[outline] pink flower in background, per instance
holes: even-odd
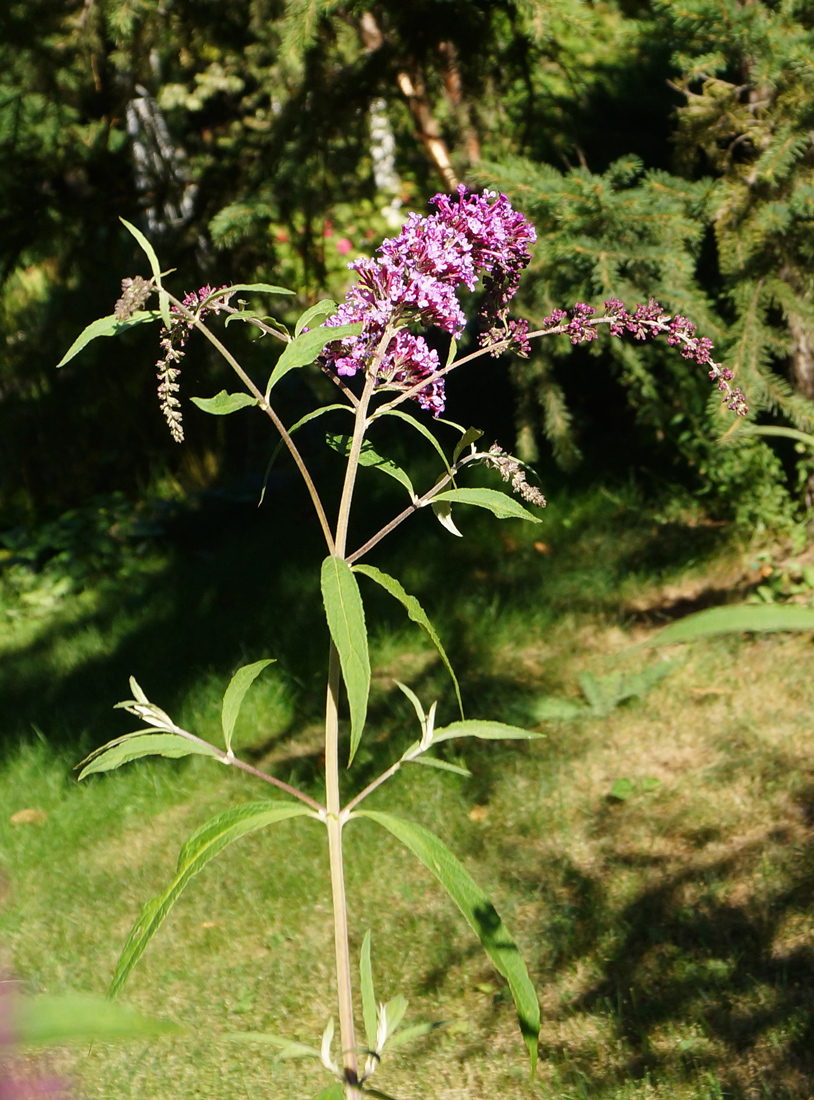
[[[351,251],[353,247],[352,243],[347,237],[341,237],[336,242],[336,248],[340,255],[345,255]]]

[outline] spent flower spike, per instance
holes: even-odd
[[[507,321],[508,306],[530,257],[529,247],[537,239],[534,228],[523,215],[513,209],[507,197],[487,190],[477,195],[460,186],[455,196],[437,194],[431,201],[437,210],[426,218],[412,213],[397,237],[385,241],[379,249],[380,258],[356,260],[348,266],[360,276],[335,315],[326,322],[327,327],[363,321],[363,333],[328,346],[323,358],[327,366],[345,377],[365,371],[388,326],[397,328],[377,366],[377,385],[406,390],[440,370],[438,355],[422,337],[406,331],[409,322],[437,328],[457,338],[465,328],[465,317],[456,293],[461,286],[473,291],[480,280],[487,294],[480,313],[489,329],[480,342],[488,345],[511,337],[521,354],[528,354],[527,326]],[[435,379],[416,394],[420,405],[438,415],[444,410],[444,379]]]

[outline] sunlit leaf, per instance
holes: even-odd
[[[460,711],[462,716],[464,712],[459,684],[445,650],[436,631],[429,618],[417,599],[406,591],[398,580],[375,567],[364,564],[354,565],[354,571],[362,574],[381,586],[404,607],[410,620],[417,624],[433,644],[453,682]]]
[[[191,397],[191,401],[203,411],[213,415],[228,415],[245,407],[258,405],[257,399],[245,393],[236,393],[230,394],[222,389],[218,394],[211,398]]]
[[[443,1026],[443,1021],[417,1024],[400,1030],[388,1040],[388,1050],[405,1045],[422,1037]]]
[[[370,667],[364,610],[357,582],[350,567],[343,559],[331,556],[322,561],[321,586],[329,631],[338,652],[343,676],[347,691],[351,718],[351,739],[349,763],[351,763],[361,739],[366,717],[370,682]]]
[[[540,518],[534,515],[516,500],[507,494],[496,490],[485,488],[461,488],[443,491],[432,498],[434,503],[447,502],[451,504],[468,504],[489,510],[500,519],[521,519],[536,523],[542,522]]]
[[[434,514],[442,526],[450,533],[458,537],[463,537],[462,534],[455,524],[452,518],[452,508],[450,503],[443,501],[439,503],[433,499],[431,506]]]
[[[98,749],[83,761],[84,766],[78,776],[79,781],[91,774],[110,771],[134,760],[153,755],[158,755],[170,758],[179,758],[190,755],[205,755],[219,760],[220,754],[216,748],[202,741],[189,739],[175,733],[140,731],[115,740]]]
[[[473,737],[485,740],[531,740],[543,738],[545,735],[498,722],[478,720],[466,720],[452,723],[447,726],[435,730],[433,736],[433,745],[458,737]]]
[[[83,994],[72,993],[68,994],[46,994],[16,999],[14,1006],[13,1029],[18,1042],[24,1046],[58,1045],[75,1041],[88,1042],[93,1041],[110,1042],[129,1039],[142,1039],[166,1033],[178,1033],[181,1029],[171,1022],[152,1019],[112,1002],[106,998]]]
[[[311,815],[312,811],[303,805],[291,802],[262,801],[231,808],[215,816],[195,832],[183,846],[180,853],[175,877],[167,889],[144,906],[122,950],[109,991],[109,996],[115,996],[125,984],[127,978],[188,882],[204,868],[209,861],[234,841],[254,831],[290,818]]]
[[[343,1084],[337,1082],[320,1091],[314,1098],[314,1100],[344,1100],[345,1093]]]
[[[469,778],[472,774],[467,768],[436,758],[424,755],[421,755],[405,762],[430,767],[440,770],[448,771]]]
[[[201,306],[207,305],[214,300],[242,292],[290,295],[295,292],[285,288],[265,283],[254,283],[252,284],[236,284],[222,289],[214,290],[201,302]]]
[[[290,371],[307,365],[313,362],[327,344],[360,333],[363,327],[361,323],[354,323],[329,328],[319,327],[300,334],[287,345],[272,371],[266,390],[266,398],[280,379]]]
[[[363,1015],[367,1045],[370,1051],[375,1050],[377,1033],[377,1004],[375,996],[371,959],[371,933],[369,929],[365,933],[362,946],[360,961],[360,985]]]
[[[439,838],[418,824],[378,811],[355,811],[355,816],[369,817],[388,830],[417,856],[444,887],[476,934],[497,969],[506,979],[515,1002],[521,1031],[529,1052],[532,1076],[535,1070],[540,1022],[540,1011],[535,991],[520,953],[489,899],[477,885],[462,865]]]
[[[147,256],[152,272],[154,282],[159,294],[159,309],[165,328],[169,329],[171,325],[169,302],[167,294],[162,287],[162,275],[159,261],[152,245],[143,233],[135,226],[120,216],[120,221],[135,239]]]
[[[249,688],[256,678],[275,659],[264,659],[240,668],[232,678],[223,697],[222,710],[222,725],[226,750],[230,750],[232,734],[245,695]]]
[[[296,324],[295,331],[295,337],[298,337],[305,327],[311,327],[313,321],[326,317],[337,309],[337,303],[331,299],[322,299],[303,313],[299,318]]]
[[[152,322],[160,318],[159,311],[136,311],[129,319],[122,321],[111,315],[98,319],[87,326],[73,343],[58,364],[57,368],[62,367],[79,353],[85,346],[98,337],[108,337],[115,336],[129,329],[139,325]]]

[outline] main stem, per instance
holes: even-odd
[[[333,909],[337,988],[346,1100],[361,1100],[353,1009],[353,999],[342,842],[342,828],[339,780],[339,752],[338,709],[340,686],[340,664],[337,649],[331,641],[329,657],[329,672],[326,702],[325,751],[327,824]],[[345,558],[350,510],[361,448],[367,424],[367,412],[374,387],[378,362],[392,335],[387,329],[370,365],[363,392],[355,411],[355,423],[337,521],[333,553],[339,558]]]

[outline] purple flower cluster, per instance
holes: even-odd
[[[378,349],[382,352],[376,368],[377,385],[406,390],[441,370],[438,355],[423,338],[408,331],[408,323],[438,328],[457,339],[467,323],[455,291],[461,286],[473,291],[480,278],[487,294],[481,312],[489,328],[487,342],[510,338],[527,351],[526,329],[507,322],[508,306],[530,257],[529,247],[537,238],[533,227],[522,214],[514,210],[505,195],[487,191],[476,195],[460,185],[456,196],[437,194],[431,201],[437,211],[426,218],[412,213],[398,236],[381,244],[378,258],[357,260],[348,266],[360,276],[335,315],[326,322],[327,327],[363,322],[362,334],[328,345],[324,358],[326,365],[344,377],[364,373]],[[444,409],[444,378],[438,378],[416,393],[420,405],[438,416]],[[391,334],[385,348],[378,348],[388,329]]]
[[[160,343],[163,353],[156,364],[157,376],[159,381],[158,392],[160,406],[173,438],[177,442],[183,442],[184,436],[180,403],[175,395],[180,389],[178,381],[180,370],[177,365],[185,354],[183,350],[195,323],[176,306],[172,306],[170,312],[170,328],[162,327]],[[187,294],[183,300],[184,309],[201,319],[209,312],[218,313],[228,302],[228,295],[207,300],[214,293],[213,288],[207,285]]]
[[[682,356],[699,364],[708,366],[710,379],[718,383],[717,389],[723,394],[722,402],[740,417],[748,414],[748,406],[742,390],[729,386],[734,372],[711,359],[711,352],[714,346],[709,338],[695,336],[696,326],[688,319],[680,315],[670,316],[655,299],[651,298],[646,304],[638,304],[631,314],[621,300],[613,297],[605,301],[605,314],[598,317],[594,308],[584,303],[576,303],[571,311],[556,309],[543,322],[544,329],[553,334],[561,333],[569,336],[572,344],[589,342],[597,337],[599,324],[608,324],[611,336],[620,337],[627,333],[642,341],[666,334],[667,343],[680,349]]]

